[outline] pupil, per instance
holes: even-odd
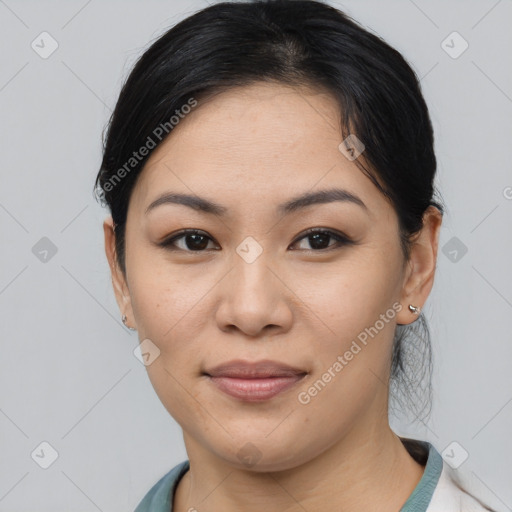
[[[325,242],[330,238],[330,235],[326,234],[318,233],[314,233],[316,234],[309,235],[310,240],[310,244],[312,248],[321,249],[328,247],[328,243],[326,244],[322,244],[322,241]],[[317,243],[319,239],[320,241],[320,248]],[[311,243],[311,239],[313,239],[313,243]],[[321,246],[324,245],[324,247]]]
[[[189,234],[186,238],[186,244],[188,249],[192,250],[205,249],[208,243],[206,239],[207,238],[202,235],[198,234]],[[190,239],[193,239],[194,242],[192,244],[188,244]],[[200,242],[201,237],[203,239],[203,243]]]

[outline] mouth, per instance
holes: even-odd
[[[244,401],[255,402],[268,400],[298,384],[308,373],[306,370],[294,367],[277,362],[268,360],[256,362],[248,362],[240,360],[234,360],[208,370],[203,373],[217,389],[230,396]]]

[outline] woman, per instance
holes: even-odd
[[[393,384],[405,379],[404,355],[413,341],[403,336],[415,323],[429,336],[421,311],[433,285],[443,207],[433,198],[436,167],[431,121],[416,76],[400,54],[339,11],[317,1],[266,0],[213,5],[182,21],[157,40],[140,58],[124,86],[111,119],[96,187],[113,215],[104,222],[105,244],[116,296],[124,323],[138,332],[149,378],[162,403],[182,428],[188,458],[161,478],[142,500],[135,511],[361,511],[428,511],[491,510],[456,483],[438,451],[428,442],[398,437],[388,422],[388,397]],[[424,369],[429,367],[428,349]]]

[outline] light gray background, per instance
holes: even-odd
[[[116,101],[122,81],[141,52],[166,29],[189,14],[208,5],[204,0],[186,1],[0,1],[0,124],[1,156],[0,223],[2,246],[0,260],[1,361],[0,365],[0,511],[131,511],[160,476],[186,457],[180,429],[155,395],[143,366],[133,355],[139,339],[121,324],[104,252],[102,222],[107,214],[92,198],[92,185],[101,160],[101,132]],[[424,311],[431,324],[435,362],[433,415],[427,424],[394,422],[398,433],[431,441],[440,452],[456,440],[470,455],[461,467],[493,494],[500,510],[512,510],[512,342],[510,322],[512,315],[512,175],[509,156],[512,119],[512,76],[508,54],[512,45],[512,5],[510,0],[452,1],[359,1],[331,2],[386,39],[410,61],[420,77],[434,125],[439,166],[439,185],[448,209],[441,234],[440,249],[455,237],[468,248],[465,255],[440,251],[435,286]],[[60,46],[48,59],[42,59],[30,46],[43,30],[51,34]],[[469,43],[469,48],[455,60],[446,53],[440,43],[455,30]],[[58,459],[47,469],[42,469],[30,455],[45,440],[58,452]],[[42,237],[50,238],[58,252],[43,263],[31,250]]]

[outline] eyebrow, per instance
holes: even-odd
[[[277,210],[279,214],[286,215],[316,204],[325,204],[335,202],[346,202],[358,205],[368,212],[368,209],[364,202],[356,195],[346,190],[337,188],[334,188],[315,192],[305,193],[286,202],[278,206]],[[145,214],[159,206],[165,204],[178,204],[186,206],[202,212],[221,217],[228,213],[228,208],[212,201],[198,196],[180,193],[165,193],[152,202],[145,210]]]

